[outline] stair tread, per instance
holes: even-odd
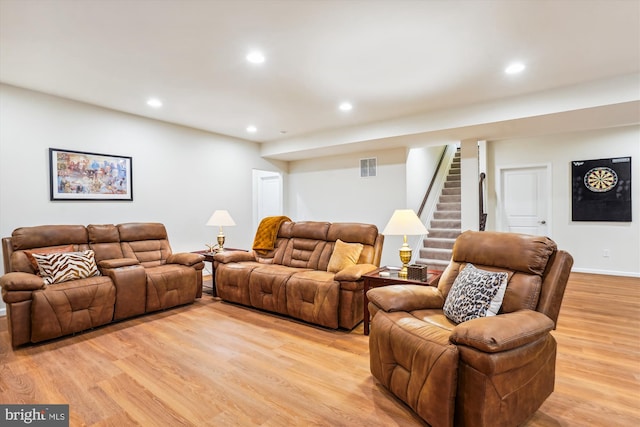
[[[419,264],[430,263],[434,263],[444,265],[448,265],[450,261],[450,260],[431,259],[427,258],[416,258],[415,263]]]
[[[428,247],[430,248],[423,248],[420,250],[430,251],[439,253],[442,252],[446,252],[450,253],[451,251],[450,249],[442,248],[434,248]]]
[[[443,271],[448,265],[450,261],[426,259],[419,258],[415,260],[416,265],[417,264],[424,265],[428,266],[428,269],[432,270]]]

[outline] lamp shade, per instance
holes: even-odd
[[[383,235],[424,235],[428,234],[428,231],[423,223],[412,209],[398,209],[400,210],[395,210],[391,218],[382,232]]]
[[[205,225],[210,226],[234,226],[236,225],[234,221],[227,210],[215,210]]]

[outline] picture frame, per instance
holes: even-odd
[[[50,168],[50,201],[133,201],[132,157],[125,156],[68,150],[55,148],[49,148]]]

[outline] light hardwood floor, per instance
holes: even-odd
[[[207,295],[194,304],[129,320],[56,341],[14,350],[10,348],[5,317],[0,320],[0,403],[69,403],[72,426],[354,426],[424,426],[423,422],[409,409],[378,385],[369,372],[368,338],[362,335],[362,324],[352,332],[326,330],[257,311],[221,302]],[[640,426],[640,279],[573,273],[569,283],[555,336],[559,344],[556,390],[525,426]]]

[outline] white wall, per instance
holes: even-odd
[[[411,148],[408,153],[406,166],[407,170],[406,186],[407,208],[412,209],[417,213],[423,200],[424,196],[438,165],[444,146],[431,146],[427,147],[421,147]]]
[[[0,85],[0,236],[9,236],[16,227],[47,224],[84,224],[158,221],[165,224],[174,252],[205,249],[204,244],[214,242],[218,230],[204,225],[214,209],[228,209],[238,226],[225,228],[228,246],[250,248],[253,240],[252,213],[252,168],[285,172],[286,163],[261,159],[258,144],[147,119],[6,85]],[[50,147],[64,149],[131,156],[133,167],[133,202],[91,202],[49,201],[49,166],[48,151]]]
[[[547,164],[551,165],[552,181],[551,197],[552,209],[551,228],[548,235],[557,242],[559,247],[571,253],[574,258],[574,271],[635,276],[640,278],[640,126],[630,126],[603,130],[489,142],[487,148],[488,164],[489,212],[488,229],[495,229],[497,184],[495,179],[500,168]],[[621,157],[632,157],[632,222],[571,222],[571,161]],[[603,257],[603,249],[609,249],[610,257]]]
[[[406,207],[406,172],[407,150],[403,148],[327,157],[290,162],[288,179],[289,185],[288,191],[289,201],[285,212],[294,220],[312,220],[336,222],[358,222],[375,224],[382,231],[395,209],[402,209]],[[386,236],[381,265],[400,265],[398,250],[402,244],[402,239],[397,236]],[[377,177],[360,178],[359,160],[363,158],[377,157]]]
[[[632,126],[584,132],[558,134],[550,136],[487,142],[487,194],[488,230],[495,230],[497,184],[494,176],[501,167],[508,167],[550,164],[552,172],[552,227],[549,236],[555,240],[560,248],[569,251],[575,258],[574,271],[633,276],[640,277],[640,233],[638,216],[640,211],[640,126]],[[423,194],[417,178],[425,174],[423,168],[441,147],[409,150],[399,149],[359,153],[291,162],[289,169],[289,203],[285,211],[296,220],[356,221],[374,223],[382,231],[395,208],[416,208],[416,202]],[[629,223],[584,223],[571,221],[570,161],[592,159],[632,156],[633,196],[633,221]],[[401,237],[387,235],[381,263],[385,265],[399,265],[397,249],[401,246]],[[359,179],[359,158],[377,157],[379,168],[377,178]],[[604,248],[610,249],[610,258],[602,257]],[[409,188],[419,191],[420,195],[409,196]],[[410,238],[410,246],[415,248],[416,238]],[[477,178],[473,177],[474,188],[477,188]]]

